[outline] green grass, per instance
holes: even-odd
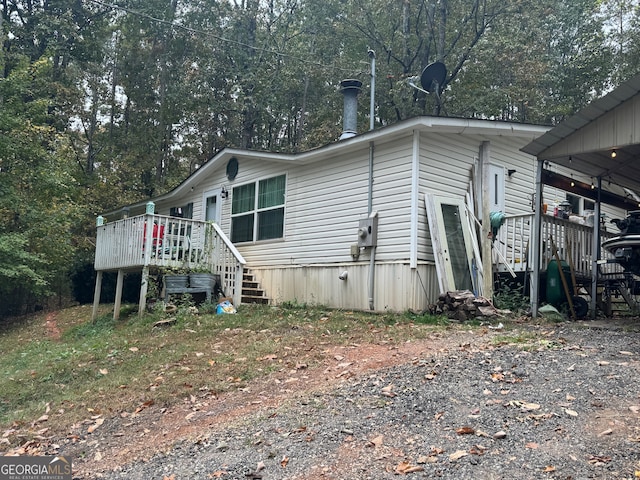
[[[125,411],[130,412],[148,402],[168,406],[200,391],[221,392],[241,388],[257,376],[263,376],[275,371],[294,368],[298,362],[304,362],[310,368],[322,362],[328,344],[339,345],[374,343],[399,343],[425,337],[435,330],[450,328],[442,318],[409,314],[379,314],[331,310],[323,307],[292,304],[284,307],[242,306],[236,315],[191,314],[186,307],[178,309],[173,323],[159,327],[153,325],[167,316],[161,310],[138,318],[135,306],[124,306],[117,322],[106,308],[94,322],[90,321],[90,306],[80,306],[48,314],[44,313],[0,325],[0,374],[4,380],[0,402],[0,428],[27,428],[43,414],[48,413],[47,427],[60,430],[93,414],[114,415]],[[48,334],[46,323],[52,316],[61,334],[54,338]]]

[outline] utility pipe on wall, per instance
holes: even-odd
[[[370,103],[370,130],[374,130],[375,100],[375,52],[369,49],[368,54],[371,61],[371,80]],[[370,255],[369,278],[368,294],[369,304],[369,309],[374,310],[375,303],[374,300],[375,276],[375,265],[376,245],[371,247]],[[374,153],[374,143],[372,140],[369,144],[369,169],[368,192],[368,215],[371,215],[373,208],[372,202],[373,190],[373,175]]]

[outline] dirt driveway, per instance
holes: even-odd
[[[75,478],[154,479],[378,479],[409,475],[415,478],[474,479],[632,479],[640,477],[640,320],[610,321],[551,324],[524,323],[503,329],[466,329],[462,327],[395,347],[383,343],[372,345],[326,346],[323,366],[311,369],[301,361],[295,367],[262,378],[237,391],[218,396],[205,391],[184,399],[181,405],[166,409],[155,405],[107,419],[97,428],[77,424],[58,444],[57,453],[73,456]]]

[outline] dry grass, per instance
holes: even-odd
[[[324,345],[404,342],[411,338],[421,338],[447,325],[443,319],[428,316],[380,314],[331,310],[294,304],[282,307],[242,307],[236,315],[193,315],[186,308],[179,308],[173,323],[158,327],[153,325],[167,316],[159,312],[139,318],[134,306],[124,307],[119,321],[114,322],[110,313],[105,309],[95,322],[90,321],[90,306],[81,306],[20,319],[0,327],[0,371],[3,381],[0,403],[0,430],[16,429],[36,431],[41,417],[46,414],[46,426],[53,431],[64,432],[68,427],[92,414],[107,416],[122,411],[130,411],[150,403],[170,406],[195,391],[221,392],[239,388],[256,377],[281,368],[294,368],[302,361],[311,367],[320,361]]]

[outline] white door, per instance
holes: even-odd
[[[219,224],[221,219],[221,189],[216,189],[214,190],[205,191],[203,195],[203,205],[204,221],[212,221]]]
[[[476,277],[475,273],[471,226],[465,204],[462,199],[452,198],[427,194],[425,198],[425,205],[427,213],[432,245],[439,279],[439,286],[442,292],[461,290],[468,290],[473,291]]]

